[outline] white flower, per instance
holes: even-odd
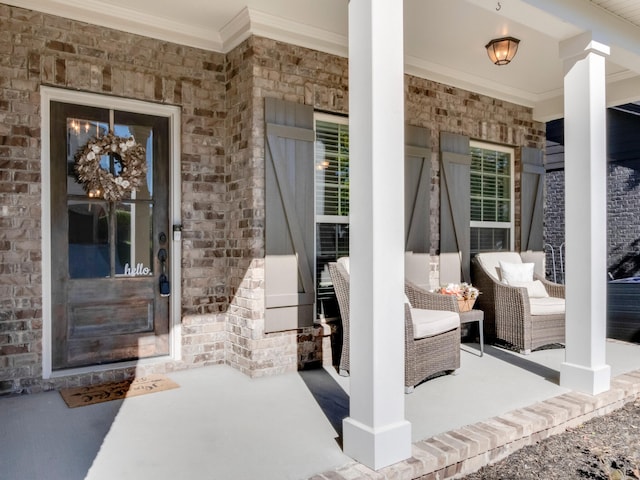
[[[119,145],[119,147],[121,151],[121,152],[125,152],[126,151],[128,147],[127,147],[125,142],[121,142]]]
[[[97,153],[96,154],[100,152],[101,148],[99,146],[95,145],[94,144],[91,148],[91,151],[92,149],[93,153]]]
[[[117,185],[121,185],[122,187],[123,181],[122,177],[119,176],[115,178],[115,182]]]
[[[91,161],[95,159],[96,157],[95,153],[92,151],[87,154],[86,158]]]
[[[116,144],[112,144],[111,147],[111,151],[115,152],[117,150],[118,146]]]
[[[131,139],[127,140],[126,145],[128,147],[133,147],[135,144],[135,140],[133,138],[129,138]]]
[[[122,187],[124,188],[128,188],[130,185],[129,181],[125,180],[124,179],[121,183]],[[122,178],[120,177],[119,177],[117,178]]]

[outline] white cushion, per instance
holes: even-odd
[[[501,261],[499,262],[502,281],[511,286],[515,282],[533,282],[534,263],[512,263]]]
[[[501,281],[500,270],[500,261],[512,263],[522,263],[522,260],[520,256],[517,252],[503,251],[491,252],[479,253],[476,257],[485,270],[497,281]]]
[[[526,287],[529,298],[540,298],[549,297],[549,296],[541,280],[535,280],[530,282],[510,282],[508,286],[521,287]]]
[[[349,257],[341,257],[337,259],[337,262],[340,266],[341,264],[346,271],[346,272],[350,274],[350,268],[349,261]]]
[[[431,310],[411,308],[411,313],[414,332],[414,339],[429,337],[452,330],[460,326],[460,321],[459,314],[455,312],[438,310]]]
[[[565,314],[565,299],[553,297],[546,297],[544,298],[530,298],[530,310],[532,316],[542,315]]]
[[[405,270],[405,278],[421,288],[428,290],[430,289],[430,279],[429,277],[430,273],[431,255],[424,253],[405,252],[405,262],[404,266]]]

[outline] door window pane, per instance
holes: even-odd
[[[146,176],[142,180],[141,187],[131,194],[127,194],[126,198],[131,198],[147,200],[152,199],[153,173],[153,128],[146,126],[117,123],[114,126],[114,131],[116,135],[127,139],[133,137],[136,143],[145,148],[147,168]]]
[[[108,277],[110,273],[110,251],[108,238],[109,220],[106,203],[96,202],[90,202],[68,201],[69,274],[70,278],[93,278]]]
[[[116,274],[130,276],[143,276],[153,274],[152,247],[153,242],[152,227],[152,205],[147,202],[137,202],[135,203],[122,203],[117,205],[116,216]]]

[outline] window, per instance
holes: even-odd
[[[513,250],[514,206],[513,165],[514,152],[512,148],[471,141],[470,197],[471,239],[470,252],[472,256],[476,253],[483,251],[500,250]]]
[[[316,141],[315,146],[315,166],[316,242],[316,274],[317,312],[319,316],[330,318],[338,316],[338,310],[327,265],[338,258],[349,254],[349,135],[347,118],[324,114],[316,113],[315,120]]]

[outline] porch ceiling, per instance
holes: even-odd
[[[563,116],[563,68],[558,53],[558,42],[591,29],[613,48],[607,66],[609,106],[640,100],[640,7],[627,0],[453,0],[442,1],[404,0],[405,16],[405,61],[407,73],[532,107],[536,118],[543,121]],[[348,1],[343,0],[209,0],[75,0],[2,0],[6,3],[161,39],[226,53],[252,33],[340,55],[347,56]],[[504,35],[515,36],[521,40],[517,56],[509,66],[497,67],[489,61],[484,46],[489,40]]]

